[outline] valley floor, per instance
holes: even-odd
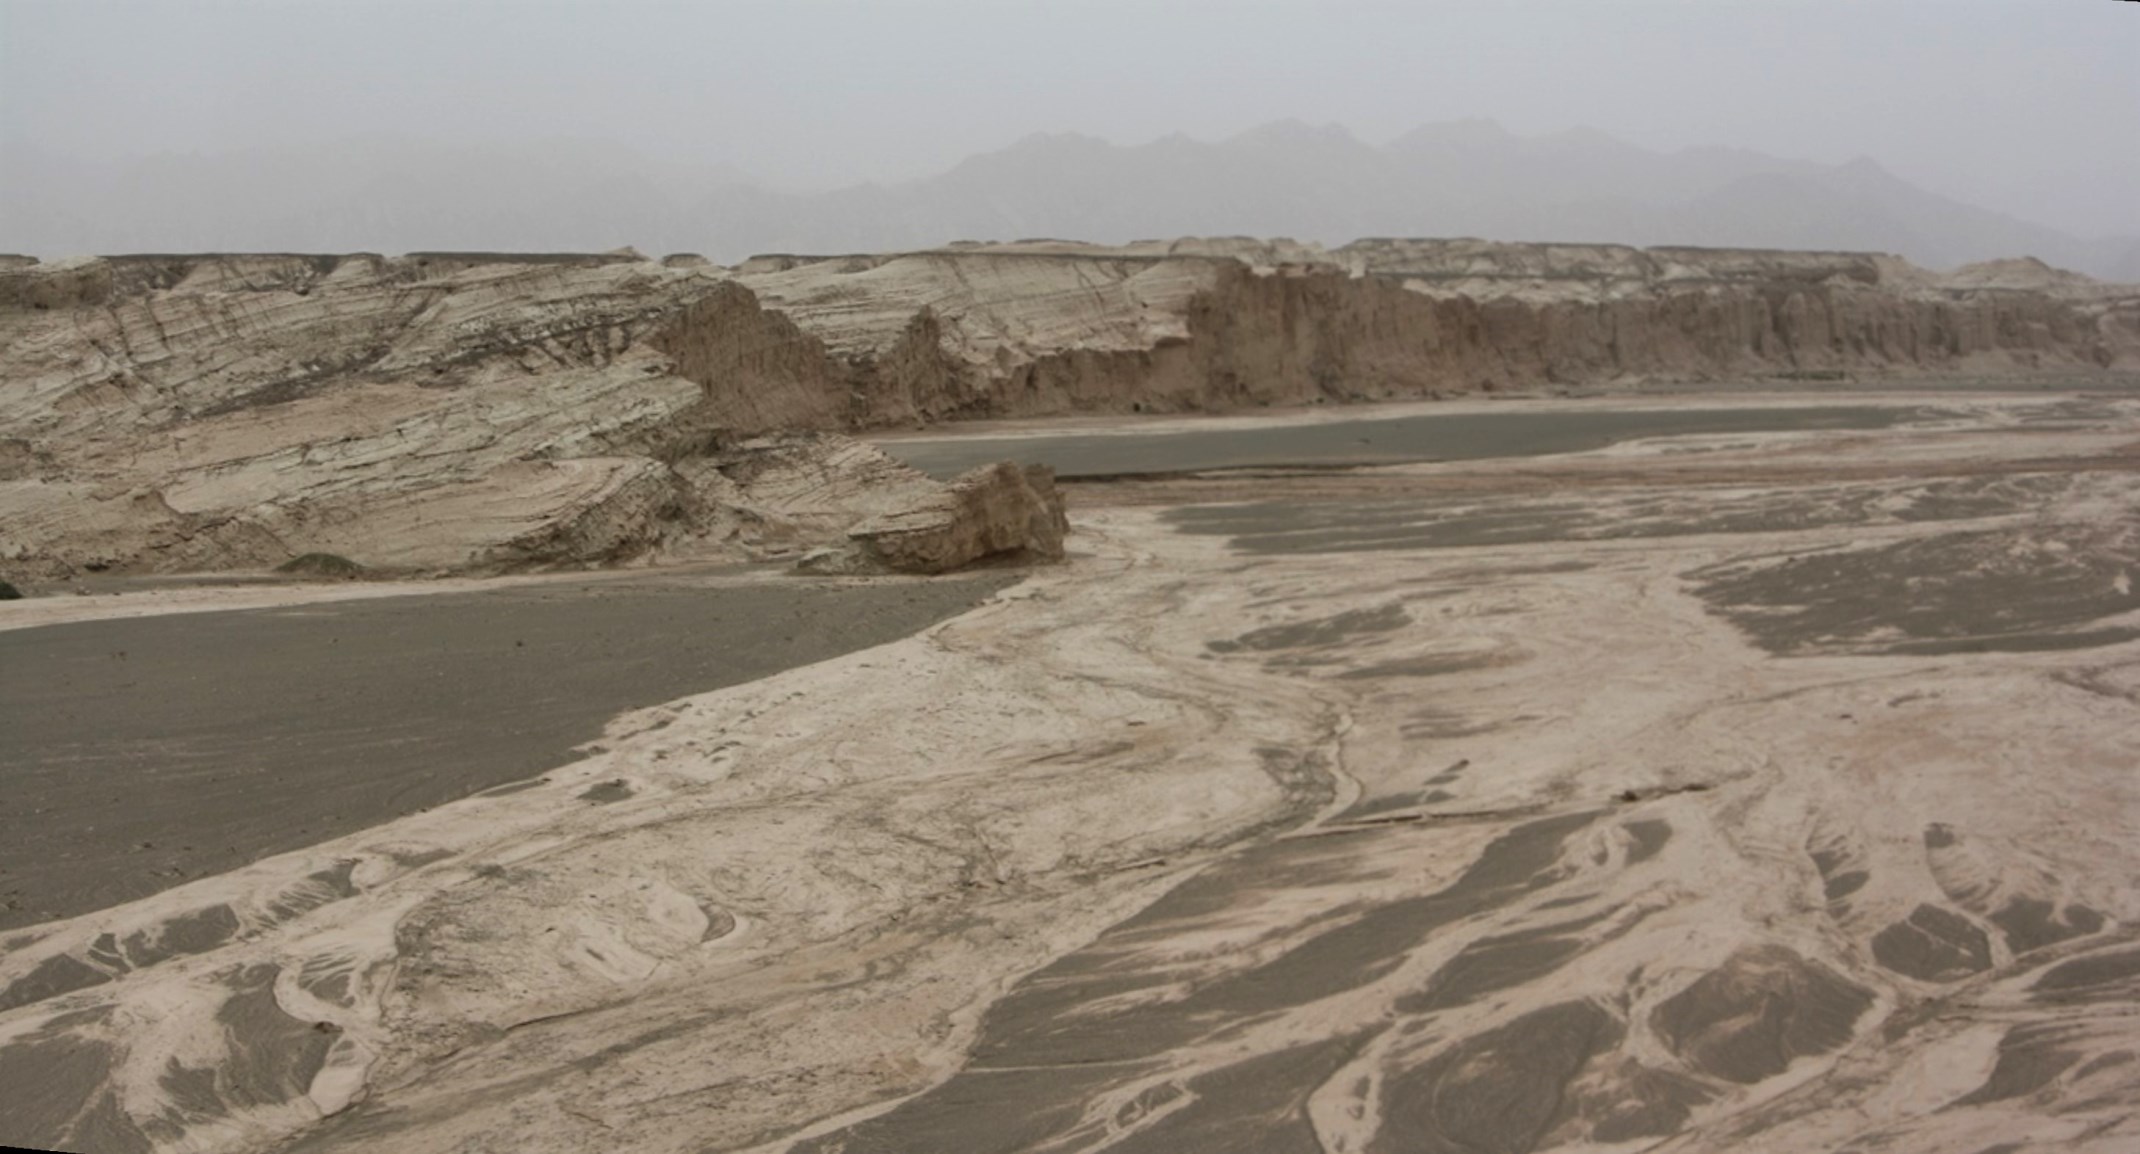
[[[1308,470],[1271,467],[1073,485],[1074,556],[917,635],[619,717],[584,758],[514,792],[495,790],[105,910],[23,928],[0,941],[0,1140],[81,1150],[985,1151],[2130,1150],[2140,1123],[2140,399],[1967,394],[1891,426],[1700,432],[1547,457]]]

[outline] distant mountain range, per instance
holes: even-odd
[[[1108,242],[1190,235],[1282,236],[1336,244],[1367,236],[1470,236],[1507,241],[1565,241],[1887,251],[1937,269],[1990,258],[2026,256],[2107,279],[2140,281],[2140,238],[2083,238],[1960,202],[1908,183],[1866,158],[1834,166],[1721,147],[1655,152],[1586,128],[1542,137],[1520,137],[1487,120],[1425,125],[1381,147],[1338,128],[1279,121],[1216,143],[1176,135],[1130,147],[1074,134],[1036,135],[919,181],[806,194],[773,190],[731,167],[660,164],[616,146],[580,141],[468,150],[380,137],[217,156],[170,156],[120,165],[87,165],[13,148],[0,165],[0,249],[48,256],[94,252],[262,250],[399,252],[424,249],[689,251],[730,262],[760,252],[826,253],[928,247],[952,241],[1047,237]]]

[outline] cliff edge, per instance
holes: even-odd
[[[885,255],[760,257],[734,268],[634,254],[147,255],[0,264],[0,576],[35,583],[89,571],[165,572],[263,567],[319,552],[390,572],[475,572],[697,556],[795,556],[897,513],[887,494],[938,512],[969,500],[837,435],[946,420],[1094,412],[1175,412],[1581,385],[2140,369],[2140,287],[2107,285],[2022,260],[1935,274],[1879,255],[1373,239],[1331,250],[1279,241],[1205,239],[1106,248],[1046,241]],[[1048,553],[1045,531],[990,552]]]

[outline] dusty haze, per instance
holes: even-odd
[[[882,248],[1065,231],[1103,243],[1171,233],[1255,231],[1337,242],[1378,231],[1563,240],[1888,248],[1933,265],[2028,254],[2106,276],[2140,275],[2140,154],[2120,143],[2140,138],[2140,16],[2109,2],[1721,2],[1458,4],[836,2],[687,4],[112,3],[3,0],[0,25],[0,248],[51,256],[94,250],[643,246],[736,258],[764,248]],[[1121,198],[1110,215],[1047,203],[1066,174],[1097,172],[1087,199]],[[1986,211],[1919,236],[1929,197]],[[1273,193],[1266,186],[1305,170],[1327,178]],[[1453,173],[1479,188],[1436,200]],[[1443,153],[1420,161],[1419,127]]]

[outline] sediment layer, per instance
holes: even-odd
[[[1220,240],[1104,248],[1054,243],[978,246],[883,256],[758,258],[732,269],[634,254],[146,255],[0,267],[0,576],[46,582],[88,570],[159,572],[249,568],[327,552],[371,568],[432,572],[616,563],[687,553],[761,555],[836,541],[874,507],[811,533],[735,486],[752,438],[775,432],[850,433],[936,421],[1094,412],[1178,412],[1587,385],[2020,373],[2092,374],[2140,369],[2140,288],[2105,285],[2024,261],[1935,274],[1875,255],[1368,240],[1333,251],[1285,243]]]

